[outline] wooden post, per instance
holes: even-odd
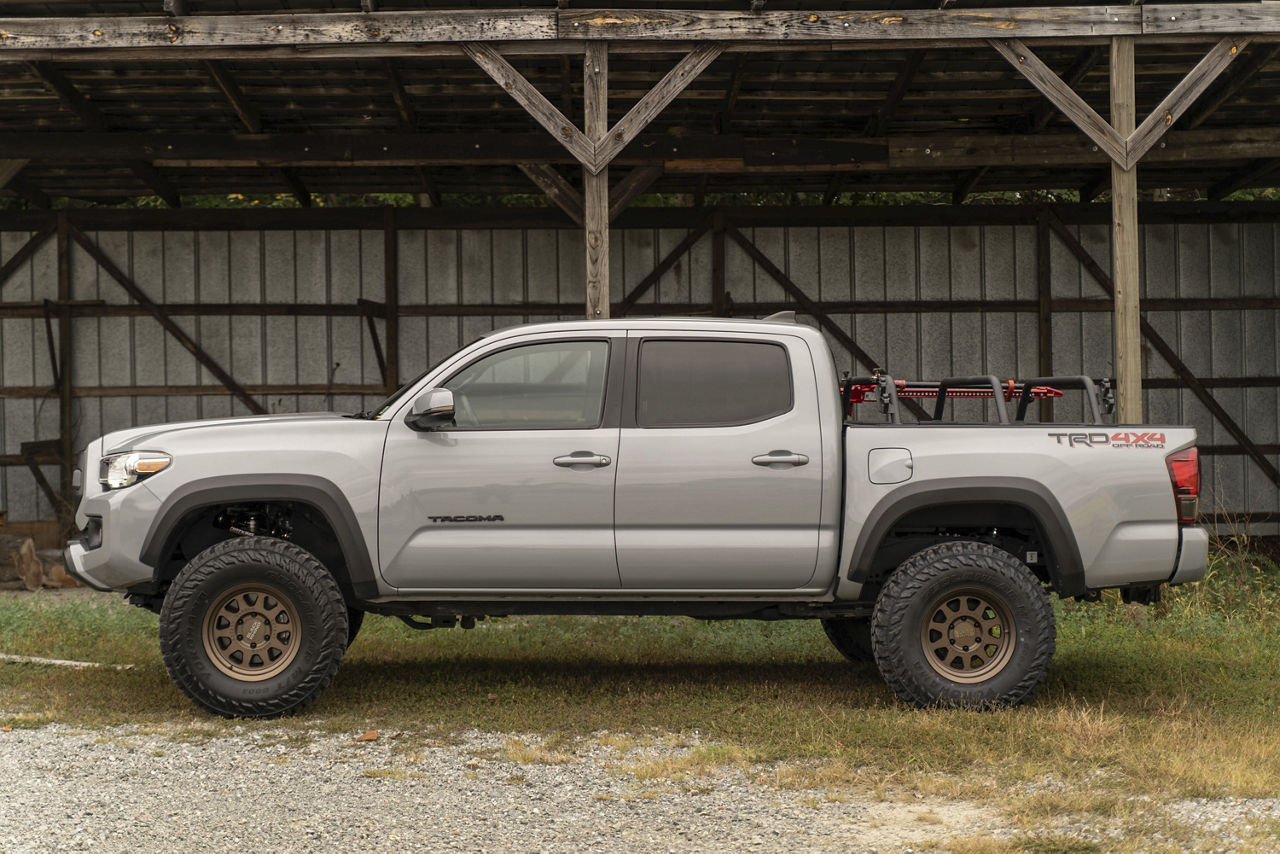
[[[593,174],[584,166],[584,223],[586,280],[586,316],[591,319],[608,317],[610,312],[609,269],[610,264],[609,241],[609,203],[608,166]],[[607,41],[592,41],[587,43],[584,60],[584,132],[592,145],[602,143],[608,133],[608,66]]]
[[[1139,294],[1140,290],[1136,164],[1127,169],[1114,162],[1111,166],[1112,218],[1112,251],[1114,291],[1114,358],[1117,394],[1117,423],[1137,424],[1143,421],[1141,377],[1142,372]],[[1112,38],[1110,75],[1111,125],[1125,139],[1135,130],[1134,41],[1130,35]]]
[[[59,431],[60,483],[59,493],[63,505],[53,507],[65,532],[74,530],[74,495],[72,477],[75,461],[73,403],[72,340],[72,322],[70,310],[72,294],[69,229],[66,212],[57,214],[57,235],[56,240],[59,311],[58,322]]]
[[[1037,255],[1038,331],[1038,376],[1053,376],[1052,339],[1052,287],[1051,270],[1050,231],[1047,211],[1042,208],[1037,217],[1036,240]],[[1054,420],[1052,399],[1041,399],[1039,418],[1041,422],[1050,422]]]
[[[385,382],[389,394],[399,387],[399,334],[398,251],[398,232],[394,207],[386,206],[384,210],[384,288],[386,349],[385,358]]]
[[[712,266],[711,270],[712,282],[712,295],[713,315],[718,316],[727,316],[727,312],[725,264],[725,219],[723,213],[718,210],[713,214],[712,223]]]

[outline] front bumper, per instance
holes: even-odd
[[[1199,526],[1180,527],[1180,543],[1176,568],[1169,580],[1169,584],[1181,584],[1197,581],[1203,578],[1207,570],[1209,538],[1207,530]]]
[[[101,521],[95,518],[89,521],[96,529],[96,544],[94,540],[94,531],[88,529],[81,538],[68,541],[63,552],[64,565],[70,575],[91,588],[102,591],[109,591],[113,589],[110,585],[96,578],[86,566],[87,559],[93,551],[101,551]]]

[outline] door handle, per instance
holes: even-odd
[[[553,463],[557,466],[570,468],[580,466],[604,467],[611,464],[611,458],[588,451],[577,451],[567,455],[553,458]]]
[[[772,466],[776,465],[797,466],[806,465],[809,461],[809,457],[805,455],[796,453],[786,450],[774,450],[767,454],[752,457],[752,463],[759,466]]]

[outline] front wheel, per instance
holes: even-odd
[[[872,641],[875,660],[885,680],[900,699],[917,707],[939,706],[992,708],[1018,705],[1026,701],[1045,678],[1055,649],[1055,628],[1052,607],[1043,585],[1016,557],[984,542],[949,542],[927,548],[907,559],[889,578],[877,600],[872,619]]]
[[[164,662],[173,680],[191,699],[208,710],[227,717],[273,717],[298,711],[315,699],[332,681],[349,641],[349,612],[334,577],[310,553],[287,541],[264,537],[240,537],[220,542],[200,553],[180,572],[167,593],[160,615],[160,642]]]

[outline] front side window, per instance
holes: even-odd
[[[476,429],[569,429],[598,427],[601,423],[609,345],[606,341],[564,341],[514,347],[484,357],[464,368],[442,385],[454,393],[456,427]]]
[[[774,343],[721,340],[648,340],[642,344],[639,355],[636,422],[642,427],[730,426],[758,422],[791,410],[793,397],[789,360],[785,348]]]

